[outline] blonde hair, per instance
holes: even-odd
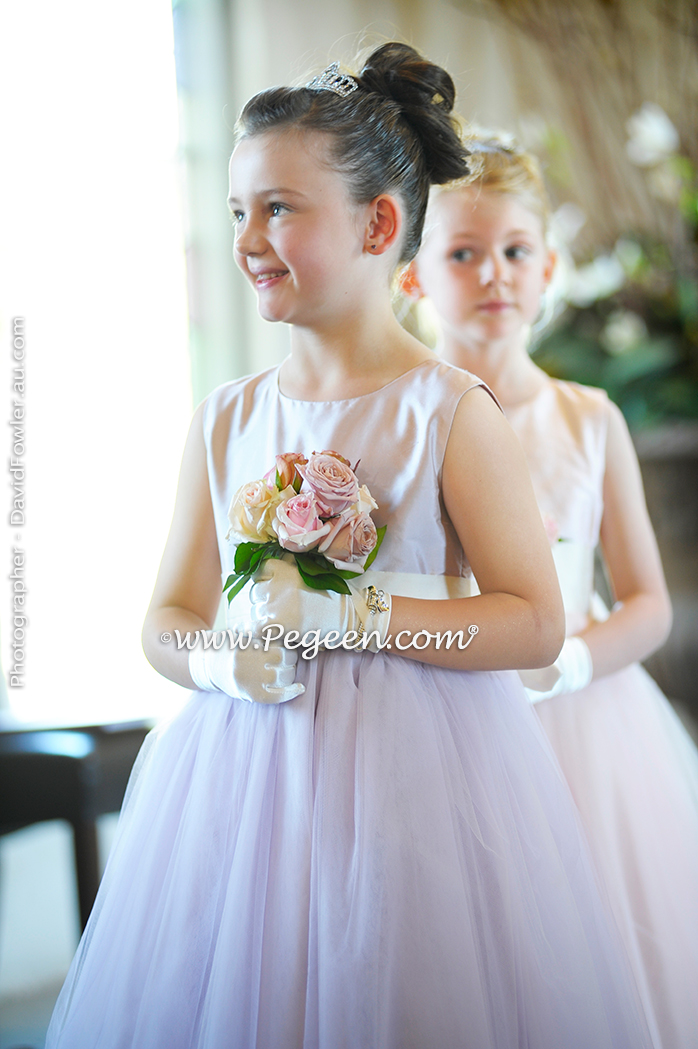
[[[534,155],[519,148],[509,136],[495,132],[473,133],[464,136],[464,145],[469,152],[468,163],[470,174],[466,177],[435,188],[434,195],[465,188],[484,189],[494,192],[516,196],[525,207],[541,219],[545,237],[549,232],[551,206],[543,178],[540,162]]]

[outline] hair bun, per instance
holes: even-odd
[[[403,117],[420,140],[430,181],[439,184],[468,175],[468,169],[465,159],[469,153],[460,139],[458,126],[452,115],[456,92],[452,78],[445,69],[425,59],[411,46],[397,42],[390,42],[379,47],[371,53],[358,78],[361,88],[381,95],[399,106]]]

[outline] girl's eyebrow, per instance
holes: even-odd
[[[288,187],[277,187],[262,191],[254,195],[260,198],[266,198],[278,196],[294,197],[303,197],[306,195],[301,191],[295,190]],[[228,206],[239,203],[238,197],[233,196],[228,197]]]
[[[464,230],[464,231],[455,232],[451,234],[452,239],[462,238],[481,239],[481,235],[473,231]],[[531,236],[532,232],[528,230],[523,230],[516,229],[507,231],[504,235],[504,239],[514,236]]]

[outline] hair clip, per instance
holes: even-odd
[[[329,90],[344,98],[357,89],[359,85],[353,77],[339,72],[339,63],[335,62],[330,65],[320,74],[307,83],[305,87],[312,90]]]

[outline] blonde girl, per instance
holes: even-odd
[[[698,753],[667,701],[638,662],[664,642],[671,624],[671,611],[656,543],[646,508],[637,459],[622,415],[601,390],[549,378],[528,356],[529,335],[557,260],[548,240],[549,204],[536,158],[487,135],[471,144],[475,177],[435,191],[431,201],[425,241],[410,274],[413,293],[428,295],[440,319],[442,358],[483,378],[496,394],[525,451],[539,506],[548,530],[565,603],[567,638],[560,655],[548,669],[520,673],[553,746],[582,814],[595,859],[602,872],[632,961],[657,1043],[665,1049],[690,1049],[698,1044]],[[609,616],[593,589],[593,556],[600,543],[611,580],[615,604]]]

